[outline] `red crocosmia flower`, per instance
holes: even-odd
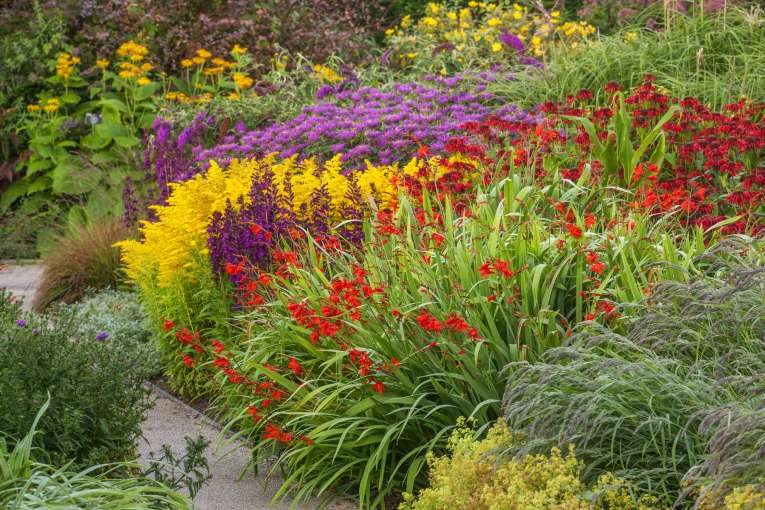
[[[480,336],[476,328],[472,327],[468,330],[467,334],[470,338],[474,340],[476,340],[480,339]]]
[[[372,384],[374,391],[376,391],[379,395],[383,395],[384,390],[384,386],[383,385],[380,381],[375,380]]]
[[[587,229],[592,228],[595,224],[596,222],[596,218],[594,214],[586,214],[585,217],[585,225]]]
[[[293,439],[293,435],[287,432],[282,432],[279,437],[278,440],[283,443],[286,444],[290,443]]]
[[[225,266],[225,272],[230,275],[234,276],[239,274],[244,270],[244,266],[242,262],[238,264],[227,263]]]
[[[166,319],[163,324],[163,328],[167,331],[168,331],[174,328],[175,326],[174,322],[172,320]]]
[[[212,339],[211,342],[214,347],[214,353],[216,354],[220,354],[224,349],[225,351],[225,346],[219,341],[215,339]]]
[[[264,237],[266,241],[270,241],[272,238],[272,233],[270,232],[265,232]]]
[[[393,357],[390,359],[390,363],[395,366],[398,367],[400,367],[400,362],[397,358]]]
[[[204,348],[199,344],[198,343],[194,343],[191,347],[192,347],[192,349],[198,353],[202,353],[204,352]]]
[[[183,344],[191,344],[195,337],[191,333],[187,328],[183,328],[183,329],[175,333],[176,338]]]
[[[590,313],[585,316],[585,320],[587,321],[591,321],[595,320],[596,316],[596,314],[592,313]]]
[[[479,274],[483,277],[487,277],[491,275],[492,273],[492,269],[490,266],[490,261],[486,261],[480,266],[479,270]]]
[[[491,295],[487,297],[487,302],[493,302],[496,300],[497,296],[497,294],[491,294]]]
[[[258,278],[258,282],[266,286],[270,285],[272,283],[273,279],[270,275],[266,274],[261,274]]]
[[[444,325],[434,317],[427,312],[428,311],[423,311],[415,318],[421,327],[427,331],[434,332],[439,332],[444,329]]]
[[[395,309],[391,310],[391,315],[398,318],[402,316],[402,314],[399,310]]]
[[[187,355],[184,355],[183,358],[183,362],[187,367],[192,368],[193,368],[194,364],[194,359]]]
[[[259,411],[257,407],[253,406],[249,406],[247,410],[247,411],[252,417],[255,422],[256,422],[262,419],[263,417],[258,414]]]
[[[430,151],[428,147],[424,145],[419,145],[417,153],[419,158],[424,159],[430,154]]]
[[[576,224],[568,223],[566,226],[568,232],[572,237],[577,238],[577,239],[582,237],[582,229],[575,225]]]
[[[261,408],[265,409],[270,405],[272,401],[269,399],[264,399],[261,403]]]
[[[287,394],[283,391],[278,389],[272,389],[270,392],[271,397],[275,400],[277,401],[281,401]]]
[[[514,276],[514,272],[509,268],[509,262],[501,259],[497,259],[492,266],[494,270],[506,277],[510,278]]]
[[[431,350],[439,345],[437,341],[434,341],[430,343],[425,347],[430,350]]]
[[[261,232],[262,229],[261,228],[258,224],[253,224],[250,228],[250,230],[252,233],[257,235],[257,234]]]
[[[592,264],[591,264],[590,268],[594,273],[599,274],[599,275],[603,273],[605,269],[605,265],[601,262],[596,262]]]
[[[212,363],[216,366],[223,369],[226,369],[230,367],[230,363],[228,359],[224,357],[219,357]]]
[[[562,250],[565,246],[565,241],[562,239],[558,239],[556,243],[556,246],[558,250]]]
[[[264,304],[265,300],[261,295],[257,294],[255,295],[254,295],[247,301],[246,305],[249,306],[258,306]]]
[[[303,369],[299,362],[294,358],[290,357],[287,365],[288,369],[292,371],[296,376],[301,376],[303,372]]]
[[[281,436],[282,432],[280,427],[271,423],[267,423],[264,428],[264,432],[261,437],[261,439],[266,440],[268,439],[279,440]]]
[[[298,438],[302,441],[306,443],[306,445],[311,446],[314,444],[314,441],[306,436],[304,435],[302,435]]]
[[[445,239],[445,236],[437,232],[433,232],[431,235],[431,238],[438,248],[439,247],[443,244],[443,243]]]
[[[597,253],[591,251],[586,254],[588,263],[592,264],[598,261],[599,257]]]

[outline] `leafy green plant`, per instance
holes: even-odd
[[[141,130],[150,127],[157,107],[152,97],[161,85],[149,78],[153,65],[143,60],[147,53],[146,48],[131,41],[118,48],[119,61],[114,72],[110,70],[108,61],[97,61],[101,72],[101,81],[91,84],[78,73],[80,58],[61,52],[51,65],[56,71],[47,81],[51,89],[41,94],[38,102],[27,105],[28,114],[23,130],[29,140],[30,156],[26,161],[24,178],[10,185],[0,201],[0,207],[6,209],[21,197],[41,193],[49,199],[68,197],[72,209],[71,213],[98,218],[107,214],[119,215],[124,182],[127,177],[140,182],[143,175],[142,167],[130,154],[141,142]],[[108,167],[109,171],[105,173],[101,167]]]
[[[9,435],[12,445],[23,438],[35,418],[38,408],[50,393],[51,403],[48,411],[39,421],[40,432],[34,436],[35,460],[60,466],[69,462],[78,467],[124,460],[132,458],[144,413],[150,407],[149,390],[144,386],[145,376],[117,349],[106,348],[104,342],[118,339],[77,338],[77,319],[70,310],[60,310],[55,313],[39,316],[21,314],[5,292],[0,298],[0,347],[4,355],[0,358],[0,430]]]
[[[135,464],[123,463],[91,466],[78,472],[72,470],[67,466],[59,468],[33,461],[35,437],[39,432],[37,428],[50,404],[50,398],[42,404],[25,436],[10,449],[7,441],[0,436],[0,507],[17,510],[30,510],[42,508],[108,508],[116,510],[141,508],[152,509],[170,509],[185,510],[191,508],[185,498],[159,483],[143,477],[119,476],[135,468]]]
[[[150,452],[149,465],[144,471],[144,475],[153,479],[172,490],[186,489],[193,500],[204,484],[212,478],[205,452],[211,442],[201,435],[194,439],[185,435],[186,446],[184,454],[178,457],[169,445],[162,445],[162,450],[160,456],[156,458],[154,452]]]
[[[480,441],[475,438],[472,430],[460,424],[450,437],[448,447],[449,455],[442,457],[428,456],[430,486],[420,491],[416,499],[410,494],[405,495],[405,503],[400,506],[399,510],[439,510],[449,508],[484,510],[504,508],[532,508],[549,509],[556,508],[602,510],[650,510],[654,508],[655,499],[649,496],[636,497],[629,483],[608,474],[603,475],[594,486],[587,486],[579,477],[584,464],[577,459],[574,446],[570,445],[566,454],[554,447],[548,454],[528,455],[516,459],[503,456],[501,452],[514,444],[522,442],[522,437],[509,431],[504,423],[500,421],[489,430],[486,438]]]
[[[116,242],[124,240],[129,234],[128,230],[121,221],[112,219],[72,228],[70,233],[58,237],[55,244],[43,260],[44,271],[33,304],[37,310],[42,310],[57,301],[72,303],[84,297],[88,290],[99,290],[107,288],[116,288],[119,281],[119,250],[113,246]]]

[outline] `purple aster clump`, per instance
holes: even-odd
[[[486,90],[487,83],[496,79],[498,70],[447,77],[427,76],[420,82],[390,84],[383,87],[358,87],[358,78],[348,72],[344,81],[336,85],[325,85],[317,91],[317,103],[307,106],[294,118],[246,132],[240,125],[213,147],[203,148],[198,144],[203,130],[210,126],[209,118],[202,114],[173,141],[168,136],[170,125],[161,119],[155,123],[152,159],[155,163],[157,180],[165,194],[168,182],[186,179],[205,169],[211,159],[223,165],[235,158],[263,156],[274,152],[285,158],[297,154],[299,159],[310,157],[324,160],[343,152],[343,161],[348,169],[364,168],[366,159],[378,165],[410,160],[421,145],[428,146],[433,155],[442,152],[449,139],[460,132],[463,124],[485,120],[492,115],[508,121],[534,121],[530,114],[511,104],[504,104]],[[181,147],[187,147],[195,139],[192,149],[181,152]]]
[[[502,32],[499,37],[500,42],[520,54],[525,52],[525,46],[522,40],[517,36],[509,32]]]

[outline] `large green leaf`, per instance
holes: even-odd
[[[94,132],[89,134],[85,136],[81,139],[81,145],[89,149],[97,151],[102,149],[109,145],[111,142],[110,138],[103,137],[98,134]]]
[[[128,148],[133,147],[140,144],[141,140],[137,137],[130,135],[125,136],[115,136],[114,139],[116,143],[120,146],[124,148]]]
[[[139,87],[135,92],[134,98],[138,101],[142,101],[147,99],[153,95],[159,88],[159,83],[153,82],[146,85]]]
[[[5,211],[20,197],[27,193],[29,182],[24,180],[14,182],[4,191],[0,197],[0,211]]]
[[[95,131],[100,137],[110,139],[115,139],[118,137],[125,137],[130,136],[129,130],[122,124],[105,121],[95,126]]]

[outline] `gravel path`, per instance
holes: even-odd
[[[28,310],[31,309],[32,302],[42,274],[43,269],[41,265],[34,263],[23,265],[19,265],[5,264],[0,261],[0,288],[4,288],[11,292],[12,295],[23,300],[23,307]]]
[[[251,462],[250,450],[240,442],[225,446],[226,441],[222,440],[219,426],[191,407],[155,386],[156,405],[149,413],[142,427],[144,438],[139,445],[140,460],[145,461],[150,451],[160,453],[163,444],[171,445],[175,452],[182,454],[185,448],[185,436],[196,437],[201,434],[212,442],[207,452],[212,478],[200,491],[194,502],[194,509],[201,510],[285,510],[292,508],[288,500],[272,504],[271,499],[279,486],[279,479],[267,480],[263,474],[265,470],[261,468],[259,476],[254,476],[251,467],[243,476],[243,472]],[[34,263],[24,265],[6,264],[0,263],[0,288],[6,288],[14,296],[23,300],[24,309],[30,308],[42,274],[42,266]],[[358,507],[350,502],[337,499],[326,506],[326,510],[351,510]],[[318,501],[296,507],[305,510],[314,510],[320,506]]]
[[[161,389],[155,387],[156,405],[150,412],[143,426],[144,439],[139,446],[140,460],[146,460],[150,451],[159,452],[162,444],[169,444],[177,453],[183,453],[185,445],[184,436],[196,437],[201,434],[213,443],[208,449],[208,460],[213,478],[201,489],[194,502],[194,508],[202,510],[289,510],[290,501],[270,502],[279,485],[279,480],[274,478],[267,480],[264,475],[265,466],[260,469],[260,475],[254,478],[252,468],[243,473],[251,461],[250,451],[241,441],[226,446],[227,441],[221,437],[219,426],[191,407]],[[326,506],[326,510],[350,510],[358,507],[349,502],[337,500]],[[319,501],[296,507],[300,509],[311,510],[319,507]]]

